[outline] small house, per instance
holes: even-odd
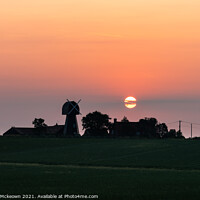
[[[2,135],[5,136],[61,136],[63,135],[64,125],[56,125],[54,126],[39,127],[35,128],[15,127],[12,127]]]

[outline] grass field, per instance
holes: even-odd
[[[98,195],[100,199],[139,199],[143,200],[170,199],[179,200],[200,198],[200,141],[196,140],[148,140],[122,139],[62,138],[12,138],[0,137],[0,194],[76,194]]]

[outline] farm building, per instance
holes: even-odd
[[[111,127],[110,133],[115,136],[133,136],[140,135],[139,128],[139,123],[137,122],[127,122],[117,121],[117,119],[114,119],[114,123],[112,125],[112,129]]]
[[[10,129],[3,134],[3,136],[61,136],[63,135],[64,125],[56,125],[54,126],[50,126],[34,128],[15,127],[10,128]]]

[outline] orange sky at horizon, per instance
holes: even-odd
[[[140,99],[189,98],[200,98],[199,89],[200,60],[199,56],[200,42],[200,12],[200,2],[196,0],[165,0],[161,1],[155,0],[108,0],[67,0],[36,0],[32,1],[22,0],[8,0],[0,2],[0,17],[1,21],[0,32],[0,64],[1,68],[0,81],[1,94],[9,96],[26,95],[31,93],[36,97],[51,93],[59,95],[67,91],[70,95],[79,94],[83,96],[91,95],[102,96],[124,96],[133,95]]]

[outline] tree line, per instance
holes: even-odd
[[[160,139],[169,138],[184,138],[184,137],[181,131],[177,131],[173,129],[168,130],[166,123],[159,123],[157,119],[152,117],[153,118],[147,118],[141,119],[137,122],[129,122],[129,121],[126,116],[119,122],[110,123],[111,118],[106,114],[102,114],[102,113],[98,111],[94,111],[94,112],[89,113],[84,117],[82,119],[82,125],[84,132],[83,136],[98,136],[102,137],[123,136],[134,137],[134,136],[138,137],[151,138],[162,138]],[[47,124],[44,123],[45,120],[41,118],[35,118],[33,122],[31,123],[33,124],[35,128],[43,127],[47,127]]]
[[[181,131],[177,131],[174,129],[168,130],[167,124],[163,123],[158,123],[158,120],[155,118],[147,118],[141,119],[137,122],[129,122],[129,121],[125,116],[118,124],[121,126],[116,126],[117,123],[111,123],[110,120],[111,119],[107,114],[103,114],[100,112],[96,111],[86,115],[86,116],[82,118],[82,122],[83,130],[85,130],[83,136],[133,136],[151,138],[184,138],[184,137]],[[120,128],[120,133],[117,133],[117,129]],[[135,123],[132,125],[131,127],[131,123]]]

